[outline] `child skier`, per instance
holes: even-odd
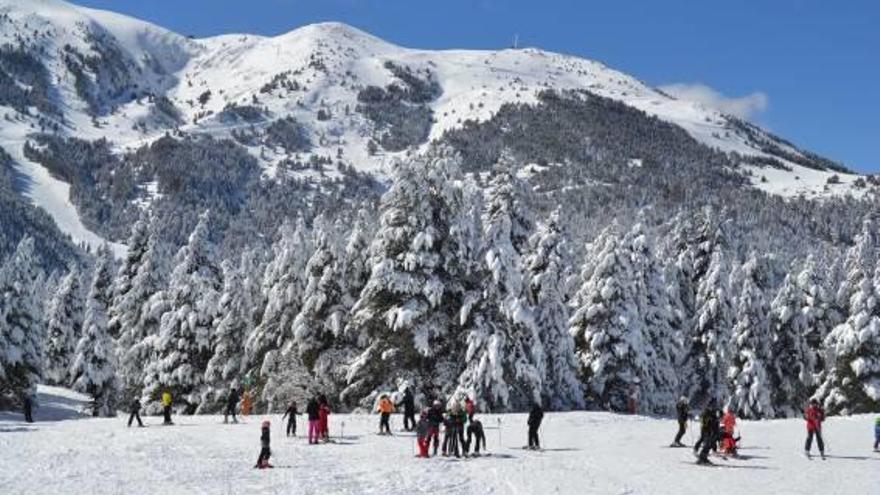
[[[817,399],[812,398],[809,406],[806,410],[804,415],[808,434],[805,445],[805,453],[808,458],[811,457],[811,450],[813,437],[815,436],[817,445],[822,459],[825,459],[824,450],[824,442],[821,433],[821,425],[825,418],[825,414]]]
[[[699,451],[697,464],[711,464],[708,458],[710,450],[717,450],[717,442],[719,431],[719,412],[715,405],[714,399],[710,399],[707,403],[700,416],[701,430],[700,437],[694,446],[694,455]]]
[[[737,456],[737,443],[739,439],[734,437],[736,425],[736,417],[731,407],[727,407],[726,412],[722,418],[721,425],[720,452],[723,454]]]
[[[465,456],[469,456],[472,444],[474,447],[474,455],[479,456],[481,449],[481,444],[483,450],[486,450],[486,439],[483,427],[481,421],[471,418],[467,430],[467,437],[464,448]]]
[[[544,412],[540,405],[536,402],[530,411],[527,423],[528,427],[528,444],[527,448],[531,450],[540,450],[540,443],[538,433],[544,414]]]
[[[435,400],[431,408],[428,412],[427,419],[430,427],[428,437],[428,443],[433,442],[433,455],[436,456],[438,452],[439,444],[439,436],[440,426],[443,422],[444,413],[442,404],[439,400]]]
[[[875,436],[874,451],[876,452],[880,452],[880,417],[878,417],[875,421],[875,429],[874,427]]]
[[[170,391],[166,390],[162,395],[163,412],[164,418],[163,425],[172,425],[173,423],[171,419],[172,407],[173,400]]]
[[[419,458],[428,458],[429,447],[430,445],[432,427],[428,419],[428,410],[426,409],[421,412],[420,418],[416,426],[417,441],[419,449]]]
[[[237,424],[236,412],[236,408],[238,401],[238,392],[233,386],[227,396],[226,407],[224,414],[224,424],[228,423],[228,416],[231,415],[233,422]]]
[[[329,442],[329,416],[331,411],[327,397],[324,394],[320,395],[318,400],[319,404],[319,428],[320,438],[326,442]]]
[[[260,436],[261,448],[260,453],[256,465],[253,467],[261,469],[274,467],[268,463],[271,455],[270,444],[270,421],[263,421],[261,431],[261,438]]]
[[[296,415],[298,415],[298,409],[296,401],[292,401],[282,417],[282,422],[286,416],[288,419],[286,430],[286,436],[290,437],[291,436],[296,437]]]
[[[669,446],[674,447],[684,447],[685,445],[681,441],[686,431],[688,421],[690,414],[690,409],[688,401],[685,396],[681,396],[676,405],[677,419],[679,428],[673,443]]]
[[[133,420],[137,418],[138,426],[141,427],[145,427],[140,417],[139,412],[141,408],[141,405],[138,399],[134,399],[131,405],[130,412],[130,416],[128,422],[128,427],[131,427]]]
[[[387,394],[386,396],[384,393],[381,397],[377,407],[377,410],[380,414],[379,435],[391,435],[390,424],[390,417],[394,410],[394,406]]]
[[[320,407],[316,398],[311,398],[307,404],[306,413],[307,413],[309,426],[308,431],[309,444],[317,444],[320,437]]]

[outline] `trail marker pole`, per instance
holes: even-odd
[[[498,449],[500,450],[502,446],[502,418],[498,416],[497,420],[499,435],[499,440]]]

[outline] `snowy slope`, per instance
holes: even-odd
[[[532,103],[543,89],[580,89],[617,100],[681,127],[697,140],[726,152],[774,158],[785,169],[748,166],[755,186],[772,193],[788,196],[802,195],[864,194],[851,185],[859,176],[805,167],[790,158],[809,160],[801,151],[755,127],[753,135],[736,126],[731,119],[698,103],[676,99],[597,62],[535,49],[488,51],[426,51],[398,47],[344,24],[326,23],[307,26],[276,37],[236,34],[193,40],[148,23],[112,13],[74,6],[60,0],[0,0],[0,14],[7,18],[0,25],[0,43],[17,43],[22,39],[39,50],[57,88],[56,101],[65,115],[60,133],[87,139],[109,138],[119,150],[132,150],[166,134],[172,126],[152,119],[146,95],[167,97],[182,114],[181,130],[225,136],[252,127],[252,123],[227,121],[217,117],[229,104],[252,105],[269,110],[266,120],[290,116],[304,125],[315,147],[300,158],[312,155],[338,157],[357,168],[381,174],[395,153],[368,154],[367,145],[375,125],[355,110],[358,92],[368,85],[384,87],[398,80],[384,65],[389,61],[422,74],[430,73],[443,89],[441,95],[429,104],[436,120],[430,130],[431,140],[469,119],[487,120],[506,102]],[[98,89],[115,96],[96,103],[110,110],[94,117],[89,112],[89,103],[77,92],[76,79],[64,60],[71,47],[84,57],[98,57],[103,67],[119,67],[115,77],[132,82],[132,87],[105,87],[108,83],[91,73]],[[79,223],[62,187],[47,180],[33,164],[21,163],[22,171],[37,184],[29,197],[50,212],[62,228],[77,240],[93,244],[101,241]],[[22,146],[22,136],[36,129],[37,115],[4,123],[0,145],[18,157],[14,148]],[[276,173],[278,163],[290,156],[257,145],[250,150],[262,163],[269,178]],[[266,91],[267,84],[280,79],[296,86]],[[840,186],[826,187],[829,177],[838,175]],[[784,151],[785,157],[770,151],[760,141]],[[316,118],[320,109],[333,114],[331,119]]]
[[[830,457],[827,461],[805,459],[802,452],[804,429],[801,419],[741,423],[743,460],[714,460],[722,467],[696,467],[689,449],[667,449],[676,428],[674,421],[590,412],[548,414],[542,429],[545,452],[524,452],[520,447],[525,441],[525,415],[483,416],[491,456],[465,460],[438,458],[427,460],[413,458],[413,438],[404,432],[391,438],[374,435],[378,421],[375,416],[331,415],[331,435],[345,434],[336,444],[308,446],[304,438],[287,439],[282,435],[280,417],[248,417],[242,425],[224,425],[218,416],[176,417],[176,427],[160,427],[161,418],[146,417],[147,429],[125,428],[126,417],[53,422],[41,420],[42,409],[37,411],[37,423],[28,425],[6,413],[0,416],[0,489],[3,493],[182,494],[271,493],[338,494],[449,493],[563,493],[683,495],[702,494],[876,494],[880,455],[871,453],[873,418],[862,416],[829,419],[825,429]],[[259,452],[259,423],[271,418],[274,471],[251,469]],[[42,400],[68,401],[64,391],[41,389]],[[399,415],[391,419],[394,431],[401,425]]]

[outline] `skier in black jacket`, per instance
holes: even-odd
[[[261,431],[261,435],[260,439],[261,443],[261,450],[257,462],[257,464],[253,467],[262,469],[274,467],[268,462],[271,456],[270,441],[270,421],[263,421]]]
[[[237,423],[236,412],[236,408],[238,401],[238,391],[234,387],[231,388],[227,397],[225,413],[224,414],[224,423],[228,423],[228,416],[231,415],[232,417],[233,423]]]
[[[538,433],[544,415],[544,411],[538,403],[535,403],[530,411],[527,423],[528,425],[528,449],[535,450],[540,449],[540,445]]]
[[[403,407],[404,421],[404,429],[407,431],[411,431],[416,427],[414,397],[409,387],[407,387],[404,392],[404,396],[401,402],[396,404],[397,409]]]
[[[286,416],[288,419],[286,430],[286,435],[296,437],[296,415],[298,415],[298,407],[296,401],[292,401],[282,417],[282,422]]]
[[[694,447],[695,454],[699,449],[698,464],[710,464],[708,457],[710,450],[717,450],[717,443],[720,431],[720,411],[716,406],[714,400],[710,400],[702,411],[700,419],[701,423],[701,435]]]
[[[676,405],[677,417],[679,428],[674,441],[671,446],[674,447],[684,447],[684,445],[681,441],[686,431],[690,413],[690,409],[687,398],[682,395]]]
[[[436,457],[440,443],[439,438],[440,425],[444,422],[444,412],[442,404],[439,400],[435,400],[432,407],[428,412],[427,419],[430,426],[427,443],[430,444],[433,439],[433,455]]]
[[[479,456],[481,449],[486,450],[486,438],[482,424],[478,419],[471,419],[467,428],[467,438],[464,447],[465,456],[469,455],[472,445],[474,448],[474,453]]]
[[[23,411],[26,423],[34,423],[33,414],[33,399],[31,395],[25,394],[22,398]]]
[[[316,398],[311,398],[307,404],[306,412],[308,417],[309,427],[308,432],[309,444],[317,444],[320,439],[319,423],[320,421],[320,407]]]
[[[131,405],[130,410],[130,416],[128,422],[128,427],[131,427],[133,420],[137,418],[138,426],[140,427],[144,427],[144,425],[139,414],[140,408],[141,410],[141,405],[138,399],[134,399]]]

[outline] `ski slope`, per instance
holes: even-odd
[[[676,429],[674,421],[596,412],[548,413],[541,432],[546,451],[538,453],[520,449],[525,440],[525,415],[483,416],[491,456],[465,460],[434,458],[427,460],[415,458],[413,438],[404,432],[392,437],[376,436],[378,417],[363,415],[332,415],[330,426],[337,443],[309,447],[304,438],[284,439],[279,415],[249,417],[240,425],[224,425],[220,416],[175,417],[176,426],[158,426],[162,418],[146,417],[148,428],[125,428],[126,415],[113,419],[87,419],[79,414],[83,398],[64,390],[40,387],[40,401],[48,405],[36,411],[37,424],[23,424],[17,414],[0,413],[0,493],[57,494],[78,493],[101,494],[246,494],[279,493],[329,494],[478,493],[515,494],[521,493],[670,494],[866,494],[877,493],[880,476],[880,455],[872,453],[873,417],[830,418],[825,427],[829,460],[807,460],[803,454],[804,427],[800,419],[742,423],[743,460],[715,460],[719,467],[696,467],[689,449],[666,448]],[[274,470],[253,470],[259,448],[260,423],[264,418],[273,420],[272,443]],[[401,427],[399,415],[392,418],[392,429]]]

